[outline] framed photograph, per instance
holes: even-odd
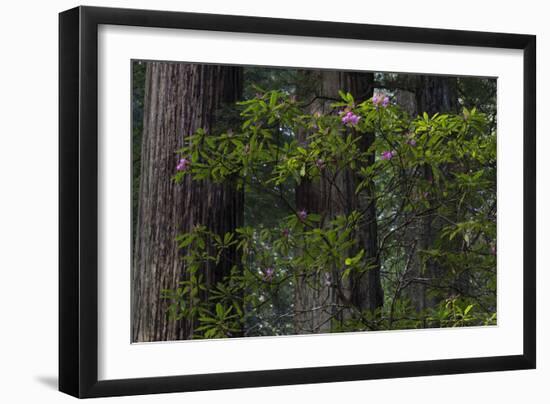
[[[80,7],[60,13],[59,77],[60,81],[60,258],[59,390],[79,398],[526,369],[536,367],[535,196],[535,36],[525,35],[157,11]]]

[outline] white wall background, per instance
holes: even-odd
[[[42,1],[11,2],[3,4],[0,28],[0,180],[2,192],[0,198],[0,325],[0,401],[7,403],[62,403],[72,401],[70,397],[57,392],[57,103],[57,13],[80,4],[74,1],[60,0],[54,4]],[[196,2],[157,0],[111,1],[91,1],[86,5],[141,8],[310,19],[441,28],[528,33],[538,35],[538,187],[538,370],[326,384],[118,398],[107,399],[117,403],[230,403],[333,402],[400,402],[414,403],[515,402],[546,403],[550,396],[546,385],[550,379],[550,351],[546,343],[550,338],[550,324],[547,313],[550,308],[550,276],[545,270],[550,262],[550,236],[545,229],[550,223],[550,216],[545,208],[550,202],[550,190],[545,180],[550,172],[550,160],[543,155],[550,142],[545,135],[550,129],[545,113],[549,108],[550,78],[543,72],[550,72],[550,28],[544,2],[531,0],[516,2],[466,0],[444,3],[440,0],[394,0],[390,2],[368,2],[364,0],[350,0],[346,2],[291,0],[262,1],[256,0],[203,0]]]

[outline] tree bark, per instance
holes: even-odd
[[[453,113],[457,111],[458,106],[457,83],[457,79],[452,77],[430,76],[419,76],[416,96],[418,108],[420,112],[427,112],[430,116],[436,113]]]
[[[342,268],[332,268],[329,282],[320,274],[312,274],[307,271],[298,275],[295,296],[295,332],[300,333],[308,333],[331,332],[331,319],[349,318],[351,305],[360,310],[369,309],[373,310],[383,304],[383,295],[380,278],[380,266],[378,255],[376,208],[374,201],[374,186],[369,187],[366,197],[360,200],[354,193],[358,180],[351,171],[346,170],[338,174],[324,173],[320,181],[304,181],[296,188],[296,207],[310,212],[320,214],[324,221],[330,220],[341,214],[349,215],[353,210],[365,210],[365,215],[358,235],[360,247],[365,249],[365,257],[373,263],[374,268],[360,276],[355,274],[344,284],[340,281]],[[309,71],[305,73],[309,82],[317,82],[317,87],[313,94],[299,94],[303,97],[317,97],[308,108],[308,113],[328,113],[330,105],[340,98],[338,91],[350,92],[358,104],[373,95],[373,74],[365,73],[326,71]],[[374,142],[374,134],[362,135],[361,146],[365,151]],[[305,134],[299,132],[298,139],[305,142]],[[374,163],[374,153],[370,163]],[[341,306],[349,306],[343,311]]]
[[[146,79],[140,185],[132,271],[132,342],[164,341],[190,338],[194,325],[187,320],[173,321],[168,319],[166,312],[169,303],[161,298],[161,290],[175,288],[186,276],[182,254],[175,241],[176,235],[192,230],[195,225],[201,224],[220,234],[234,229],[242,224],[243,210],[243,193],[230,184],[218,185],[206,181],[192,182],[188,175],[180,185],[172,180],[178,160],[176,151],[184,145],[185,138],[201,127],[208,132],[212,131],[224,105],[233,103],[240,98],[242,87],[242,68],[208,65],[153,62],[147,64]],[[213,284],[227,273],[235,257],[227,256],[219,266],[206,268],[206,283]]]
[[[419,76],[417,82],[416,103],[419,114],[426,112],[430,117],[437,113],[456,113],[458,106],[457,82],[456,78],[435,76]],[[409,276],[412,281],[408,294],[417,311],[421,311],[436,306],[440,299],[426,296],[430,284],[438,282],[442,275],[442,268],[435,262],[429,259],[423,264],[417,253],[412,263]],[[418,251],[433,249],[437,234],[441,224],[437,222],[435,212],[424,216],[411,230],[414,232],[418,230],[419,237],[415,243]],[[426,181],[433,182],[432,168],[426,164],[422,169],[422,175]],[[428,194],[429,210],[434,208],[432,199]]]

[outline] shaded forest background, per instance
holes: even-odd
[[[140,342],[200,338],[212,338],[496,324],[496,79],[189,64],[134,61],[132,79],[132,216],[133,222],[132,313],[133,341]],[[288,165],[287,180],[264,187],[279,165],[279,152],[291,160],[299,148],[309,153],[294,177]],[[231,145],[224,159],[219,152],[226,139]],[[325,141],[314,136],[324,128],[328,129]],[[274,153],[263,152],[256,141]],[[356,162],[346,160],[346,149]],[[353,212],[361,212],[360,218],[354,219]]]

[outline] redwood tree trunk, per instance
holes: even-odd
[[[456,113],[458,106],[458,97],[456,85],[456,78],[433,76],[419,76],[416,95],[416,102],[419,114],[425,112],[432,116],[436,113]],[[433,297],[428,299],[427,290],[431,285],[436,285],[443,275],[443,269],[433,260],[427,260],[423,269],[421,261],[417,256],[410,275],[414,279],[423,279],[422,282],[412,282],[409,293],[412,301],[418,311],[434,307],[440,299]],[[437,222],[435,212],[424,215],[418,224],[419,233],[420,235],[417,245],[418,250],[428,250],[434,248],[437,234],[442,224]],[[425,180],[432,182],[433,178],[431,167],[427,165],[423,167],[423,175]],[[433,199],[428,195],[429,209],[435,208]]]
[[[336,175],[325,173],[320,181],[304,181],[296,188],[296,207],[314,213],[319,213],[325,221],[333,219],[336,215],[349,214],[354,210],[364,211],[365,215],[358,237],[360,241],[360,248],[365,248],[365,256],[375,265],[372,270],[359,276],[352,276],[350,280],[344,284],[340,283],[341,268],[331,268],[330,285],[321,274],[312,274],[306,271],[302,274],[298,274],[295,297],[295,332],[306,333],[331,332],[331,318],[349,318],[349,310],[340,307],[352,305],[361,310],[379,308],[383,302],[378,255],[376,208],[374,201],[374,187],[370,187],[365,198],[361,200],[354,195],[357,180],[351,171],[345,171]],[[338,90],[350,92],[358,103],[371,97],[373,93],[373,75],[366,73],[324,71],[306,72],[310,77],[308,81],[318,82],[318,87],[312,97],[318,97],[309,108],[309,113],[327,113],[331,103],[339,99]],[[366,150],[374,140],[373,133],[362,136],[361,146]],[[305,134],[298,134],[299,140],[305,140]],[[370,163],[374,161],[373,154]]]
[[[175,240],[177,235],[189,231],[197,224],[205,225],[211,230],[221,233],[233,230],[242,224],[243,210],[243,194],[231,185],[216,185],[206,181],[192,182],[188,175],[181,184],[176,184],[171,178],[175,173],[178,157],[175,152],[184,145],[185,137],[202,127],[208,132],[213,129],[221,108],[224,104],[233,103],[240,98],[242,89],[242,68],[207,65],[155,62],[147,64],[140,184],[132,273],[132,342],[166,341],[189,338],[193,331],[193,324],[186,320],[174,321],[168,319],[166,313],[168,302],[161,299],[161,290],[177,288],[178,282],[186,278],[184,264]],[[211,284],[220,279],[230,268],[232,257],[228,256],[217,268],[207,268],[206,281]]]
[[[453,113],[457,111],[458,99],[456,84],[456,78],[451,77],[429,76],[420,76],[418,80],[418,84],[416,96],[419,112],[427,112],[430,116],[436,113]]]

